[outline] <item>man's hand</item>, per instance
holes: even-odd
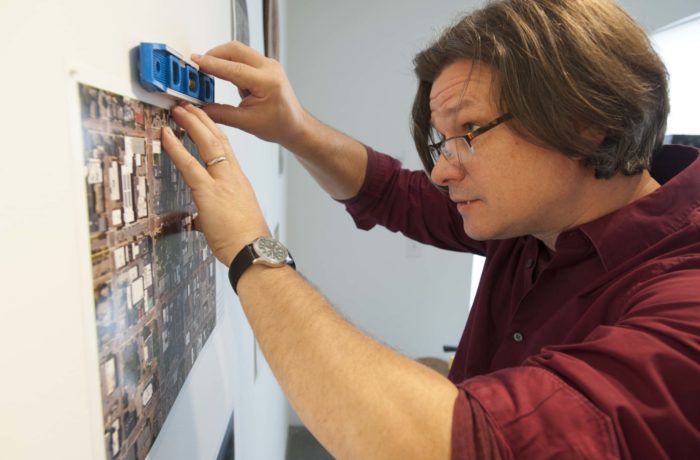
[[[301,163],[327,192],[335,199],[346,199],[355,196],[364,181],[367,161],[366,149],[362,144],[350,137],[325,125],[306,112],[298,101],[281,64],[275,60],[267,58],[248,46],[234,41],[212,49],[203,56],[192,54],[192,60],[197,63],[202,71],[232,83],[237,87],[242,100],[238,107],[224,104],[209,104],[202,109],[215,121],[243,130],[264,140],[277,143],[294,153]]]
[[[214,121],[244,130],[264,140],[277,143],[289,148],[300,142],[307,131],[310,117],[300,105],[281,65],[275,60],[267,58],[248,46],[234,41],[217,47],[207,52],[204,56],[192,55],[193,61],[197,63],[202,71],[233,83],[238,89],[242,99],[238,107],[222,104],[210,104],[203,109]]]
[[[203,161],[207,163],[218,158],[226,158],[207,167],[201,165],[189,152],[169,128],[163,128],[162,142],[165,149],[191,189],[198,211],[198,227],[204,234],[215,256],[228,267],[237,253],[247,244],[259,236],[269,236],[269,230],[265,222],[254,192],[248,180],[242,172],[226,137],[211,119],[200,109],[187,103],[174,107],[171,112],[173,119],[184,128],[195,143]]]

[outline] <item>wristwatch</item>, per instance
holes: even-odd
[[[242,249],[233,260],[229,268],[228,275],[230,283],[237,295],[237,283],[244,272],[252,265],[264,265],[269,267],[278,268],[288,265],[296,269],[294,261],[286,247],[274,238],[264,237],[259,237]]]

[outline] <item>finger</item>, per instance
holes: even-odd
[[[254,49],[238,41],[232,41],[216,47],[208,51],[206,55],[212,56],[231,61],[244,63],[254,67],[260,67],[264,64],[266,57]]]
[[[171,109],[173,120],[187,132],[197,146],[202,160],[206,163],[220,156],[226,151],[226,143],[220,138],[195,115],[179,104]]]
[[[188,111],[183,106],[176,106],[171,111],[173,116],[173,120],[185,129],[196,145],[200,155],[206,165],[206,169],[213,178],[218,179],[230,179],[234,167],[238,167],[238,163],[233,156],[233,153],[226,137],[220,138],[208,128],[196,114]],[[226,161],[221,161],[222,156]],[[213,125],[215,130],[217,125]]]
[[[202,109],[214,122],[223,124],[247,131],[249,132],[252,128],[250,117],[246,116],[245,111],[246,109],[223,104],[212,103],[205,106]]]
[[[241,99],[242,100],[252,94],[248,91],[244,89],[238,88],[238,93]]]
[[[205,55],[195,61],[199,66],[201,71],[232,83],[239,88],[250,91],[254,93],[258,90],[261,82],[264,77],[263,73],[259,70],[247,64],[239,62],[235,62],[212,56]]]
[[[194,115],[224,144],[224,147],[229,147],[229,141],[227,137],[219,128],[213,120],[201,109],[188,102],[180,102],[178,105],[183,108],[190,113]]]
[[[228,138],[208,115],[201,109],[189,103],[182,103],[180,106],[198,118],[214,135],[221,143],[229,160],[234,164],[238,163],[234,154]]]
[[[177,168],[181,173],[185,181],[191,189],[195,190],[204,186],[213,179],[211,177],[201,164],[196,160],[175,135],[169,127],[162,128],[162,140],[163,146]]]

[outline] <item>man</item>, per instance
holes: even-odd
[[[700,167],[695,148],[661,146],[668,110],[666,72],[642,31],[619,7],[606,0],[507,0],[490,4],[454,25],[415,59],[419,85],[413,111],[415,143],[429,175],[401,170],[399,163],[314,120],[298,103],[279,64],[240,44],[230,43],[193,58],[207,72],[235,83],[244,98],[238,107],[214,104],[201,110],[188,105],[173,108],[173,117],[195,139],[206,166],[197,163],[170,132],[164,132],[163,144],[191,187],[200,212],[199,223],[218,259],[230,267],[230,279],[273,371],[301,419],[331,453],[340,458],[690,458],[700,450],[700,401],[694,388],[700,379]],[[279,269],[252,263],[251,241],[270,235],[249,183],[238,166],[230,146],[212,119],[244,130],[289,148],[331,197],[344,202],[361,229],[380,224],[428,244],[486,255],[485,272],[448,380],[368,338],[337,315],[327,301],[278,257]]]

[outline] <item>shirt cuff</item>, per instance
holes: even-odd
[[[493,424],[488,415],[477,401],[467,395],[464,391],[460,391],[454,405],[452,432],[451,459],[456,460],[476,459],[483,460],[510,460],[514,458],[505,441],[497,430],[495,430]]]
[[[393,157],[376,151],[370,147],[365,145],[367,153],[367,163],[364,181],[359,191],[354,197],[344,200],[335,200],[346,206],[346,209],[353,219],[357,227],[364,230],[368,230],[377,225],[376,219],[369,215],[368,210],[377,203],[387,185],[388,179],[393,172],[401,168],[401,163]]]
[[[501,370],[487,375],[470,378],[459,384],[458,388],[483,408],[497,436],[505,444],[504,448],[517,458],[545,458],[562,457],[608,459],[616,459],[620,456],[615,432],[611,419],[582,395],[548,370],[529,366]],[[471,416],[464,412],[472,409],[459,398],[455,403],[453,419],[453,459],[469,458],[461,454],[460,436],[471,436],[472,429],[465,421]]]
[[[365,145],[367,156],[367,163],[364,181],[358,193],[352,198],[337,201],[351,208],[357,208],[357,212],[362,212],[371,203],[373,199],[381,195],[386,183],[385,179],[392,174],[393,171],[400,169],[401,163],[393,157],[376,151],[370,147]]]

